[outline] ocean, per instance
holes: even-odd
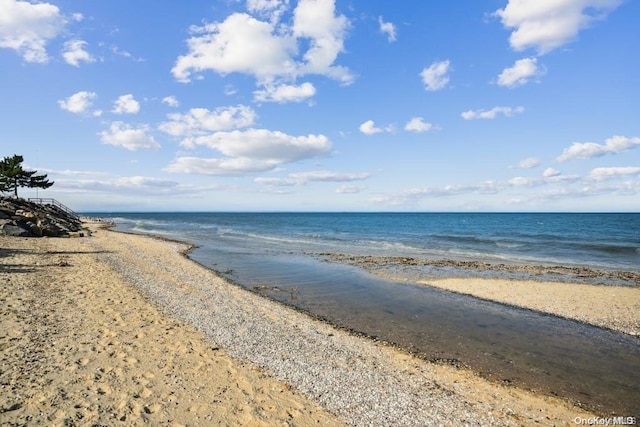
[[[583,266],[595,268],[640,271],[640,214],[632,213],[582,214],[568,213],[128,213],[124,214],[100,214],[114,220],[121,229],[135,232],[156,234],[189,240],[202,248],[210,247],[248,254],[304,254],[314,252],[335,252],[364,255],[382,255],[529,264]]]
[[[493,264],[583,267],[608,271],[640,272],[640,214],[504,213],[107,213],[97,215],[114,221],[117,230],[156,235],[190,242],[197,246],[188,256],[233,282],[344,329],[401,347],[428,360],[470,367],[486,377],[582,402],[593,408],[614,408],[620,411],[631,409],[640,397],[640,346],[637,338],[554,317],[413,284],[408,276],[393,280],[375,276],[356,266],[332,262],[328,254],[484,262]],[[416,273],[430,277],[453,276],[486,273],[450,267],[427,267]],[[612,278],[604,283],[638,286],[637,282],[616,283]],[[492,272],[500,277],[514,273]],[[401,275],[402,271],[393,270],[391,276]]]

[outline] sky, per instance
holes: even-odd
[[[640,0],[401,0],[189,0],[32,1],[0,0],[0,156],[24,155],[24,167],[46,173],[55,183],[49,190],[21,189],[21,197],[52,197],[79,212],[156,211],[607,211],[640,212]]]

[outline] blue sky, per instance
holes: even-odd
[[[628,0],[485,0],[463,1],[236,0],[175,2],[162,0],[62,1],[37,2],[0,0],[0,148],[0,156],[23,154],[27,166],[47,173],[56,184],[37,195],[56,198],[79,211],[582,211],[640,211],[640,50],[640,2]],[[21,190],[24,197],[36,196],[36,190]]]

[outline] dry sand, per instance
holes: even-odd
[[[430,364],[393,349],[351,335],[230,284],[208,270],[179,255],[186,245],[144,237],[99,230],[92,238],[50,239],[0,238],[0,425],[133,425],[147,423],[154,425],[486,425],[572,425],[574,418],[593,416],[561,400],[488,382],[465,370]]]
[[[521,307],[554,315],[633,335],[640,336],[640,287],[630,286],[595,285],[525,280],[466,278],[450,278],[418,281],[423,284],[484,299]]]
[[[33,239],[0,237],[0,425],[135,425],[147,422],[153,425],[250,425],[261,426],[284,425],[343,425],[342,421],[306,398],[286,384],[268,377],[254,366],[231,358],[192,326],[165,315],[105,263],[97,261],[95,252],[85,239]]]

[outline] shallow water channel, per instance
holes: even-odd
[[[189,255],[196,261],[215,270],[236,283],[326,320],[335,325],[392,343],[416,353],[425,359],[469,367],[484,377],[546,394],[559,396],[583,405],[601,414],[636,415],[640,407],[640,338],[634,337],[531,311],[502,305],[423,286],[385,280],[373,276],[356,267],[324,262],[309,257],[293,255],[273,255],[225,252],[201,247]]]

